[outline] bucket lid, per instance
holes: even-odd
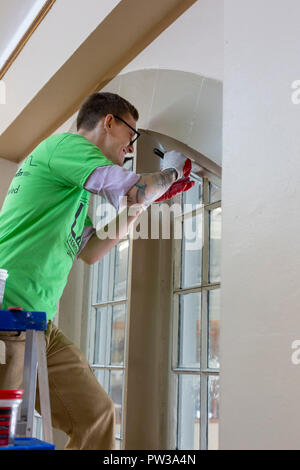
[[[23,394],[24,390],[0,390],[0,400],[11,399],[21,399]]]

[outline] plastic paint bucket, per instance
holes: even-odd
[[[2,306],[4,294],[6,280],[8,276],[8,271],[4,269],[0,269],[0,309],[2,309]]]
[[[0,390],[0,446],[6,446],[15,444],[14,443],[19,405],[22,403],[23,390]]]

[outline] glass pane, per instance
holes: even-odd
[[[113,279],[114,259],[115,259],[116,247],[108,253],[99,261],[98,266],[98,279],[97,298],[96,302],[100,303],[112,300],[113,288],[113,282],[110,281]]]
[[[189,212],[195,209],[196,209],[196,205],[198,205],[202,204],[202,182],[196,181],[192,179],[194,178],[190,178],[194,181],[195,181],[195,185],[190,189],[182,194],[182,209],[183,213]]]
[[[94,374],[98,381],[102,386],[105,390],[105,379],[107,375],[108,371],[104,369],[93,369]]]
[[[182,225],[181,272],[181,287],[183,288],[201,284],[202,274],[201,276],[202,262],[202,226],[203,216],[202,218],[202,212],[193,217],[185,218]]]
[[[115,247],[116,251],[115,264],[114,291],[114,300],[126,298],[127,294],[128,265],[129,245],[129,240],[124,240]]]
[[[208,313],[209,329],[208,352],[208,368],[220,368],[219,347],[220,318],[220,307],[221,293],[221,289],[208,290]]]
[[[108,333],[107,335],[108,323],[108,312],[109,314],[108,308],[112,308],[107,306],[105,307],[96,309],[96,313],[94,339],[94,353],[93,362],[94,364],[105,365],[106,363],[106,357],[107,341]]]
[[[178,367],[193,367],[200,368],[200,345],[201,331],[200,327],[201,321],[201,292],[193,293],[179,296],[179,350]]]
[[[222,209],[223,208],[219,207],[210,211],[210,252],[209,257],[210,261],[209,278],[209,282],[220,282],[220,268],[221,246],[221,217]]]
[[[122,412],[122,398],[123,376],[123,371],[115,370],[117,371],[110,371],[110,378],[109,395],[113,401],[115,405],[115,409],[116,423],[115,432],[121,434]]]
[[[124,240],[117,245],[98,262],[98,281],[97,298],[96,302],[99,303],[126,298],[127,294],[128,265],[129,247],[129,240]]]
[[[179,401],[178,412],[178,449],[189,450],[200,450],[200,375],[184,375],[180,374],[178,378],[178,397]]]
[[[209,376],[208,379],[208,450],[218,450],[219,446],[219,376]]]
[[[124,341],[125,335],[124,337],[125,327],[125,314],[126,310],[125,308],[125,304],[121,305],[113,306],[112,317],[112,328],[111,351],[111,365],[122,365],[124,362]]]
[[[221,188],[210,182],[209,185],[209,202],[212,203],[221,200]]]

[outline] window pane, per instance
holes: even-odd
[[[191,450],[200,450],[200,375],[184,375],[180,374],[178,380],[178,396],[179,400],[178,413],[178,449]]]
[[[112,328],[111,351],[111,365],[122,365],[124,362],[124,343],[125,321],[125,304],[113,306],[112,319]]]
[[[114,280],[114,300],[126,298],[127,294],[128,265],[129,245],[129,240],[124,240],[118,244],[115,248],[116,250]]]
[[[98,279],[97,298],[96,302],[99,303],[105,302],[112,299],[113,291],[113,284],[109,279],[113,279],[114,261],[115,257],[116,247],[108,253],[99,261],[98,266]]]
[[[190,189],[182,194],[182,209],[183,213],[189,212],[192,210],[196,209],[196,205],[202,204],[202,182],[197,181],[193,180],[195,181],[195,185]],[[185,207],[188,204],[192,206],[188,207],[190,206]]]
[[[220,317],[220,299],[221,289],[214,289],[208,291],[208,312],[209,330],[208,353],[208,368],[220,368],[219,345]]]
[[[221,200],[221,188],[210,182],[209,185],[209,202],[212,203]]]
[[[107,336],[108,320],[108,313],[109,313],[108,309],[112,307],[105,307],[96,309],[95,329],[94,336],[95,334],[94,341],[94,355],[93,362],[94,364],[105,365],[106,363],[106,354],[107,342],[108,334]]]
[[[109,395],[113,401],[115,405],[115,409],[116,423],[115,432],[121,434],[121,430],[122,408],[122,398],[123,376],[123,370],[117,370],[115,371],[110,371],[110,378]]]
[[[105,387],[105,375],[107,372],[106,370],[102,369],[94,369],[93,371],[98,381],[102,386],[104,389]]]
[[[218,450],[219,446],[219,376],[209,376],[208,379],[208,450]]]
[[[221,246],[221,214],[222,210],[220,206],[210,212],[210,263],[209,278],[209,282],[220,282],[220,268]]]
[[[127,294],[128,262],[129,248],[129,240],[123,240],[105,255],[98,263],[98,270],[96,303],[100,303],[125,298]],[[107,200],[102,197],[96,196],[95,225],[97,229],[103,226],[115,218],[117,214],[114,208]],[[128,162],[125,167],[132,167],[132,162]]]
[[[129,247],[129,240],[124,240],[117,245],[98,262],[98,281],[97,298],[96,302],[99,303],[126,298],[127,294],[128,265]]]
[[[178,367],[195,367],[200,368],[200,340],[201,336],[200,332],[201,316],[201,292],[193,293],[179,296],[179,362]]]
[[[202,224],[203,216],[202,218],[202,212],[193,217],[187,218],[186,217],[182,224],[182,241],[181,264],[181,287],[183,288],[201,284],[202,252]]]

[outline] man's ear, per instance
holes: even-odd
[[[105,116],[104,123],[104,128],[111,128],[113,117],[113,115],[112,114],[108,114]]]

